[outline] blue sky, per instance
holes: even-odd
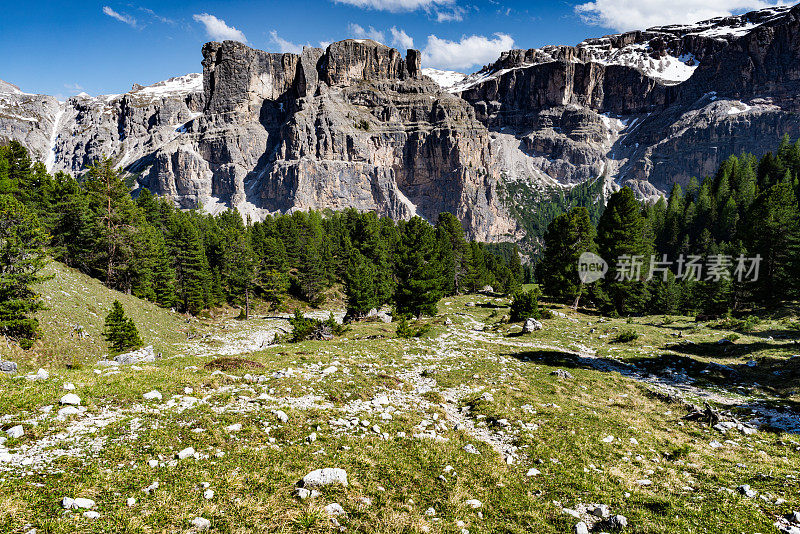
[[[149,84],[174,76],[201,71],[201,45],[207,41],[233,38],[263,50],[293,52],[305,45],[319,46],[348,37],[370,37],[401,49],[412,46],[423,51],[423,66],[471,72],[494,60],[503,49],[538,47],[547,44],[574,44],[589,37],[660,24],[687,22],[778,4],[763,0],[551,0],[409,0],[175,1],[105,0],[98,2],[36,0],[28,2],[5,2],[0,20],[0,77],[28,91],[65,97],[84,91],[93,95],[128,91],[133,83]]]

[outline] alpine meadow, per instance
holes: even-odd
[[[181,3],[58,6],[7,7],[9,53],[0,80],[0,532],[27,534],[199,532],[230,533],[461,533],[800,534],[800,74],[800,6],[782,3],[593,1],[588,3],[310,0],[309,5],[211,4],[205,12]],[[198,66],[203,70],[119,92],[120,78]],[[40,56],[58,52],[61,63],[40,70]],[[595,34],[574,46],[541,42]]]

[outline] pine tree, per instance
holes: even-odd
[[[471,257],[471,250],[464,236],[463,228],[459,220],[452,213],[444,212],[439,214],[436,226],[437,238],[440,244],[440,249],[447,280],[443,281],[446,285],[445,292],[449,294],[461,294],[465,289],[466,281],[468,277]]]
[[[178,300],[183,311],[196,314],[205,308],[208,287],[211,277],[204,249],[197,229],[188,216],[182,216],[177,223],[176,233],[173,237],[170,244],[175,260],[175,272],[178,289]]]
[[[599,222],[597,232],[597,240],[599,255],[609,263],[609,269],[605,277],[597,286],[602,291],[598,293],[598,299],[605,308],[624,315],[641,311],[648,297],[647,288],[643,281],[649,275],[649,258],[652,248],[652,243],[647,241],[647,227],[641,213],[641,207],[630,188],[625,187],[609,197],[608,204]],[[638,274],[634,269],[620,269],[627,265],[633,266],[638,261],[642,263]]]
[[[97,234],[95,249],[97,255],[94,265],[96,273],[111,287],[124,290],[130,290],[130,280],[128,270],[133,257],[132,236],[136,227],[141,221],[130,194],[129,188],[115,170],[109,157],[90,167],[83,185],[89,198],[89,206],[95,217]]]
[[[419,317],[423,315],[435,315],[437,302],[441,297],[441,281],[437,256],[436,243],[434,230],[429,224],[419,217],[414,217],[403,225],[396,264],[397,288],[395,294],[395,306],[398,313],[402,315],[408,314]]]
[[[40,273],[45,264],[45,247],[48,237],[40,227],[37,218],[25,206],[10,195],[0,195],[0,333],[19,342],[23,348],[28,349],[39,334],[38,321],[31,315],[44,307],[35,289],[35,285],[44,279]]]
[[[550,224],[544,236],[545,248],[541,259],[538,265],[539,277],[547,294],[559,300],[571,302],[576,308],[584,288],[578,276],[578,259],[584,252],[596,252],[596,246],[594,240],[595,230],[590,220],[588,210],[582,207],[576,207],[567,212],[556,217]]]
[[[375,284],[376,270],[374,265],[358,251],[353,251],[347,266],[345,282],[345,290],[347,302],[347,317],[357,320],[365,316],[372,308],[376,308],[379,304]]]
[[[126,317],[122,306],[120,302],[115,300],[113,304],[111,312],[106,317],[103,334],[109,346],[110,351],[118,353],[138,348],[142,346],[142,342],[137,329],[132,319]]]

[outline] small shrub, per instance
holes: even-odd
[[[310,339],[318,340],[323,339],[330,339],[334,336],[340,336],[349,330],[349,328],[339,324],[331,313],[328,319],[324,321],[312,318],[306,318],[300,310],[296,310],[294,316],[288,320],[292,328],[292,335],[289,342],[298,342]]]
[[[734,333],[730,333],[722,338],[728,341],[733,342],[737,341],[740,337],[738,334]]]
[[[413,337],[421,337],[427,333],[431,328],[429,324],[424,324],[417,328],[412,327],[407,318],[401,315],[396,329],[396,333],[399,338],[407,339]]]
[[[106,318],[103,333],[111,351],[119,353],[138,348],[143,344],[136,327],[133,321],[125,316],[124,310],[120,302],[115,300],[111,311]]]
[[[637,332],[631,329],[627,329],[620,331],[614,339],[615,342],[624,343],[628,343],[636,340],[641,336]]]
[[[515,294],[512,301],[510,309],[510,318],[511,322],[519,322],[524,321],[530,318],[538,319],[540,316],[540,311],[538,307],[538,300],[541,293],[540,288],[536,287],[527,291],[521,291]]]

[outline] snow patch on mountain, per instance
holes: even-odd
[[[454,71],[442,70],[431,68],[422,68],[422,74],[431,78],[432,79],[443,88],[446,89],[453,87],[464,79],[466,74]]]

